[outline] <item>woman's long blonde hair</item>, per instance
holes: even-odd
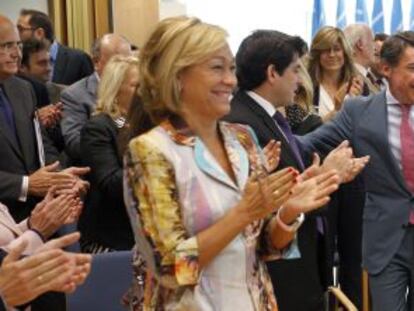
[[[339,41],[344,53],[344,65],[341,70],[340,79],[339,83],[349,82],[356,74],[351,48],[342,30],[338,28],[330,26],[325,26],[320,29],[314,37],[311,44],[310,51],[308,55],[307,64],[308,71],[314,85],[320,85],[323,73],[320,63],[320,57],[323,51],[330,49],[335,44]]]
[[[107,113],[113,120],[122,116],[117,103],[117,97],[120,89],[129,69],[135,66],[138,68],[139,63],[137,57],[116,55],[109,60],[104,69],[99,83],[96,110],[96,114],[103,113]]]

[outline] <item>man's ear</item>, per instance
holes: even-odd
[[[392,71],[392,67],[387,63],[383,61],[381,61],[381,72],[384,77],[389,78],[390,76]]]
[[[274,81],[280,77],[276,69],[274,64],[269,64],[266,70],[266,77],[269,82],[273,82]]]
[[[34,30],[34,34],[35,38],[41,40],[45,39],[45,32],[43,28],[41,27],[38,28]]]
[[[355,49],[361,52],[364,50],[364,46],[362,38],[360,38],[356,41],[355,45]]]

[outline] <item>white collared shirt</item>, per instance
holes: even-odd
[[[261,96],[256,93],[252,91],[246,91],[246,92],[250,97],[256,101],[256,103],[260,105],[269,115],[269,116],[273,118],[273,116],[276,112],[276,110],[274,106],[267,100]]]
[[[367,77],[368,69],[361,65],[357,63],[353,64],[355,65],[355,67],[360,74],[364,77]]]
[[[272,119],[287,143],[289,143],[289,141],[284,132],[280,127],[279,125],[273,117],[277,110],[276,109],[270,102],[258,94],[252,91],[246,91],[246,92],[257,104],[263,108]]]

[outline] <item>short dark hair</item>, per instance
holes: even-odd
[[[30,60],[30,56],[35,53],[45,50],[48,51],[48,48],[45,41],[36,39],[37,38],[30,38],[23,43],[22,57],[21,64],[27,67],[29,67]]]
[[[45,33],[45,37],[48,41],[53,42],[54,38],[54,32],[53,28],[52,23],[48,15],[40,11],[29,9],[23,9],[20,11],[20,15],[25,16],[29,15],[30,16],[29,23],[31,27],[35,30],[39,28],[43,29]]]
[[[403,53],[407,47],[414,47],[414,31],[402,31],[404,32],[399,32],[391,36],[385,40],[383,45],[381,49],[380,56],[383,61],[389,65],[393,67],[397,66],[400,60]]]
[[[307,46],[304,40],[297,36],[291,36],[281,32],[272,30],[257,30],[243,40],[236,54],[236,73],[238,80],[238,85],[241,90],[251,90],[261,85],[267,78],[267,70],[268,66],[273,64],[279,75],[282,75],[285,70],[293,60],[295,56],[301,57],[307,51]]]
[[[386,40],[389,36],[388,34],[384,33],[377,33],[376,35],[375,33],[374,40],[375,41],[380,41],[382,42]]]

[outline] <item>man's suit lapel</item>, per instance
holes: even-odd
[[[286,163],[286,165],[290,165],[294,163],[295,167],[299,168],[302,166],[298,162],[290,146],[285,137],[278,127],[276,126],[275,122],[272,117],[270,117],[268,113],[257,103],[247,94],[244,92],[240,92],[243,97],[242,104],[246,104],[253,113],[262,120],[264,125],[276,140],[281,142],[281,163]]]
[[[18,149],[20,152],[20,157],[22,157],[26,165],[31,162],[33,156],[33,152],[36,152],[33,145],[35,142],[32,131],[33,125],[33,118],[32,111],[24,110],[28,106],[24,103],[24,99],[18,89],[11,84],[5,83],[4,85],[7,96],[8,95],[14,114],[15,121],[17,134],[20,144]],[[31,124],[26,124],[29,122]]]
[[[388,134],[388,114],[385,93],[384,91],[374,97],[372,104],[367,112],[367,117],[364,121],[364,126],[368,131],[369,138],[373,144],[377,144],[378,148],[385,151],[381,154],[384,158],[390,173],[397,177],[395,178],[401,186],[406,189],[405,181],[400,168],[395,157],[392,152]]]

